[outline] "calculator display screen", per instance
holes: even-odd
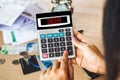
[[[36,14],[37,30],[48,29],[54,29],[68,27],[72,27],[72,21],[71,12],[69,11],[65,11],[63,12],[51,12],[53,13],[49,12],[51,13],[46,13]]]
[[[47,28],[52,27],[56,28],[58,26],[62,26],[70,24],[70,16],[69,15],[66,15],[62,16],[56,16],[52,17],[54,16],[50,17],[38,18],[38,27],[43,28]]]
[[[63,17],[55,17],[51,18],[41,19],[41,25],[49,25],[53,24],[66,23],[67,21],[67,17],[65,16]]]

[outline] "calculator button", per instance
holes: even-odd
[[[68,28],[66,29],[64,30],[66,31],[70,31],[72,29]]]
[[[66,37],[67,42],[68,41],[71,41],[72,40],[71,37]]]
[[[65,51],[66,49],[66,47],[61,47],[61,51]]]
[[[65,41],[65,39],[66,38],[62,37],[61,36],[60,41]]]
[[[67,45],[70,46],[72,45],[72,42],[67,42]]]
[[[66,32],[66,36],[71,36],[71,32]]]
[[[51,48],[50,47],[49,52],[54,52],[54,50],[55,49]]]
[[[47,48],[47,45],[45,44],[40,45],[43,47],[41,48]]]
[[[54,53],[50,53],[49,56],[50,57],[54,57]]]
[[[58,38],[59,36],[59,34],[58,33],[54,33],[53,36],[54,38]]]
[[[47,49],[42,49],[42,53],[47,53]]]
[[[71,47],[66,48],[68,49],[68,53],[70,54],[67,55],[73,55],[73,48]]]
[[[59,38],[54,38],[54,42],[58,42],[59,40]]]
[[[60,32],[59,35],[60,37],[64,37],[64,32]]]
[[[45,39],[46,38],[46,34],[41,34],[40,37],[41,39]]]
[[[53,46],[52,42],[51,44],[48,44],[48,47],[53,47]]]
[[[48,39],[49,38],[52,38],[54,36],[51,34],[47,34]]]
[[[65,42],[61,42],[60,45],[61,46],[65,46]]]
[[[48,58],[48,54],[42,54],[43,59],[44,58]]]
[[[59,43],[54,43],[55,48],[56,47],[59,47]]]
[[[56,58],[57,57],[60,57],[60,53],[55,53]]]
[[[59,29],[59,32],[63,32],[65,30],[63,29]]]
[[[55,52],[59,52],[60,50],[60,48],[55,48]]]
[[[46,43],[46,39],[42,39],[41,42],[42,43]]]
[[[48,39],[48,43],[53,42],[53,39]]]

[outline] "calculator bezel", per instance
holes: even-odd
[[[71,13],[70,11],[65,11],[63,12],[56,12],[48,13],[36,14],[36,22],[38,33],[38,36],[39,48],[42,48],[39,46],[41,46],[40,42],[41,44],[40,38],[40,34],[39,34],[42,30],[42,33],[44,30],[45,33],[51,31],[49,30],[57,29],[55,30],[66,28],[70,28],[71,30],[71,38],[73,35],[72,26],[73,28],[72,24],[72,20]],[[50,25],[47,27],[40,27],[38,24],[38,19],[43,18],[53,17],[58,16],[65,16],[68,15],[69,17],[69,22],[67,24],[61,25],[55,25],[55,27]],[[42,51],[41,50],[43,49],[39,49],[40,54],[40,58],[42,61],[45,60],[43,61],[48,60],[52,60],[61,59],[61,55],[60,57],[56,57],[56,56],[52,58],[43,58],[42,55]],[[73,55],[68,56],[68,58],[74,58],[75,56],[75,49],[73,43],[72,45],[73,51]],[[48,52],[48,54],[49,54],[49,53]]]

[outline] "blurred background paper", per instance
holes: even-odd
[[[4,3],[0,2],[0,24],[2,24],[6,25],[11,26],[14,22],[25,9],[28,4],[27,3],[23,6],[19,5],[21,4],[8,3]]]
[[[43,13],[48,11],[47,6],[43,5],[43,2],[42,4],[37,2],[32,2],[34,3],[29,4],[25,10],[22,15],[25,15],[23,16],[27,17],[31,19],[34,19],[35,21],[36,14],[39,13]],[[27,13],[28,15],[26,15]],[[28,13],[29,13],[30,14],[28,14]]]
[[[20,52],[29,52],[27,53],[32,52],[38,52],[39,48],[38,50],[38,43],[36,42],[30,42],[30,43],[18,45],[3,45],[1,51],[0,49],[0,54],[6,54],[4,55],[9,54],[20,54]]]
[[[32,40],[37,38],[37,31],[35,25],[35,21],[29,19],[23,16],[20,16],[17,20],[12,26],[6,27],[6,25],[1,25],[0,28],[2,30],[3,34],[4,43],[7,44],[13,43],[11,44],[15,45],[18,45],[25,42]],[[13,42],[13,38],[17,39],[15,40],[17,41]],[[14,36],[12,36],[11,32],[13,32]]]
[[[47,9],[44,5],[44,4],[37,3],[33,2],[35,3],[30,3],[20,15],[19,13],[19,15],[16,19],[12,24],[11,26],[7,25],[0,24],[0,30],[2,30],[3,34],[4,43],[7,44],[18,45],[32,40],[37,39],[38,35],[37,37],[37,29],[36,29],[37,27],[35,25],[35,14],[38,13],[42,13],[47,12]]]

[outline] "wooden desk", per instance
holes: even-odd
[[[95,8],[96,9],[90,9],[94,11],[90,12],[89,10],[90,10],[89,8],[85,8],[86,6],[85,2],[89,5],[88,7],[90,6],[89,3],[91,1],[85,0],[72,0],[74,1],[73,4],[75,11],[73,15],[73,20],[74,28],[77,30],[83,29],[85,31],[84,34],[85,35],[89,38],[88,39],[96,45],[97,45],[99,49],[103,52],[102,39],[101,33],[102,27],[101,28],[102,24],[102,8],[101,6],[99,10]],[[21,68],[21,66],[20,65],[16,65],[16,66],[12,64],[12,62],[14,59],[18,59],[21,57],[18,55],[0,55],[0,58],[5,58],[6,60],[5,64],[0,65],[0,80],[39,80],[39,77],[40,71],[32,73],[27,75],[23,75]],[[86,76],[80,69],[77,65],[74,65],[75,72],[74,77],[75,75],[75,79],[73,80],[88,80],[88,78]],[[96,4],[94,5],[101,4],[103,5],[103,3],[105,1],[101,0],[96,0],[100,2],[97,3],[93,1],[97,1],[95,0],[90,0],[92,1]],[[4,45],[3,44],[2,34],[0,31],[0,46]],[[103,76],[101,76],[94,80],[105,80],[107,79]],[[52,6],[48,3],[50,3],[50,0],[41,0],[44,2],[50,6]],[[82,4],[82,1],[83,1],[83,4],[81,5],[80,6],[84,8],[80,8],[80,11],[79,9],[79,3],[80,1]],[[34,54],[38,54],[36,53],[31,53]],[[91,5],[92,7],[94,6],[92,5]],[[98,11],[100,12],[97,12]]]
[[[22,70],[20,65],[13,65],[12,62],[14,59],[18,59],[21,57],[18,55],[8,55],[10,56],[6,55],[1,55],[0,58],[5,58],[6,60],[6,62],[4,64],[0,65],[0,80],[39,80],[39,77],[40,71],[25,75],[23,75]],[[80,69],[77,65],[74,65],[74,78],[75,76],[74,80],[89,80],[86,76]],[[103,76],[101,76],[95,79],[93,80],[105,80],[107,79]],[[38,53],[34,53],[32,54],[36,54]]]

